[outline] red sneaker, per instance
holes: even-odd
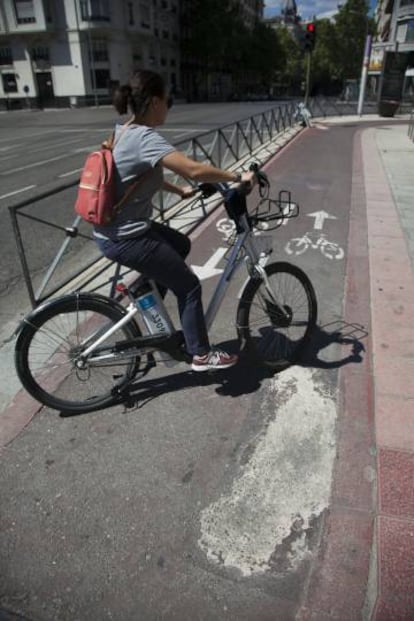
[[[238,356],[236,355],[229,354],[220,350],[211,350],[209,353],[203,356],[193,356],[192,365],[192,370],[197,371],[202,371],[226,369],[235,365],[238,361]]]

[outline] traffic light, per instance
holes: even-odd
[[[310,52],[314,49],[316,37],[316,30],[315,23],[311,22],[307,24],[306,23],[306,27],[304,41],[304,49],[306,52]]]

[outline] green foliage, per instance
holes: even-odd
[[[189,0],[186,7],[185,18],[188,25],[189,37],[183,39],[182,54],[185,61],[204,71],[204,78],[208,72],[222,71],[231,74],[235,83],[241,84],[268,85],[272,80],[275,71],[285,64],[285,53],[283,48],[279,43],[278,36],[275,31],[263,23],[257,23],[252,30],[247,28],[243,21],[240,11],[240,5],[230,0]]]
[[[276,84],[284,85],[284,89],[297,94],[305,78],[305,59],[298,43],[298,37],[282,25],[276,30],[263,23],[258,23],[250,30],[244,23],[239,4],[233,0],[183,0],[184,14],[183,33],[187,32],[189,36],[183,38],[182,58],[197,74],[199,84],[203,81],[207,84],[209,74],[220,72],[230,76],[235,90],[249,89],[267,89]],[[369,5],[367,0],[346,0],[333,21],[324,19],[316,21],[316,44],[311,56],[311,78],[313,86],[326,92],[333,88],[340,88],[345,79],[360,77],[366,34],[373,33],[374,21],[368,17]]]
[[[336,42],[337,44],[335,58],[341,78],[356,78],[360,75],[366,35],[371,31],[371,21],[368,17],[369,4],[365,0],[348,0],[341,8],[336,18],[335,23]],[[332,50],[332,57],[334,54],[334,50]]]

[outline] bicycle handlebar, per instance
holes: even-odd
[[[208,198],[217,192],[221,193],[225,197],[227,192],[232,189],[236,189],[240,194],[247,195],[251,190],[250,184],[241,181],[236,187],[230,187],[229,183],[225,182],[219,182],[213,183],[206,182],[198,184],[198,190],[200,190],[203,198]],[[259,167],[258,163],[253,163],[249,166],[249,170],[255,174],[256,180],[259,187],[259,194],[263,197],[265,189],[270,187],[270,183],[267,176]]]
[[[231,185],[225,182],[213,183],[202,183],[198,184],[198,189],[201,193],[201,198],[209,198],[216,193],[220,193],[223,197],[226,210],[229,216],[236,224],[236,229],[239,233],[242,229],[240,223],[241,216],[246,215],[250,226],[255,226],[261,222],[265,223],[269,231],[269,224],[272,220],[278,222],[273,228],[278,228],[285,218],[289,218],[297,216],[299,212],[299,207],[291,202],[290,193],[281,189],[277,200],[269,199],[270,182],[267,176],[259,167],[258,163],[253,163],[249,166],[249,170],[254,173],[256,179],[261,200],[252,214],[249,214],[247,208],[246,197],[252,189],[249,183],[242,182],[236,185]]]

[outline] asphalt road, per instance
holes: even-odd
[[[0,114],[0,180],[1,184],[0,197],[0,206],[28,198],[54,182],[75,180],[78,175],[86,154],[97,147],[110,132],[117,117],[110,107],[96,109],[72,109],[61,111],[26,111]],[[260,103],[218,104],[179,104],[171,109],[167,122],[159,131],[173,143],[187,139],[203,132],[235,122],[276,106],[275,102]]]
[[[1,502],[5,527],[0,550],[8,565],[3,574],[1,606],[31,619],[170,619],[293,620],[309,577],[311,560],[317,552],[325,513],[329,507],[330,484],[335,460],[339,367],[360,358],[354,347],[364,333],[342,321],[354,151],[355,127],[306,130],[268,166],[274,195],[281,188],[289,189],[300,206],[300,215],[271,233],[274,250],[271,260],[289,260],[303,268],[314,283],[319,305],[318,329],[303,364],[274,377],[245,360],[227,373],[195,377],[183,365],[170,370],[160,367],[134,388],[131,410],[120,407],[73,418],[60,418],[57,413],[44,408],[4,456],[8,467],[1,470]],[[246,275],[238,273],[213,328],[212,341],[236,349],[234,322],[237,295]],[[203,266],[224,243],[223,214],[218,212],[194,243],[189,263]],[[217,276],[203,281],[205,300],[209,298]],[[348,335],[349,343],[339,342]]]

